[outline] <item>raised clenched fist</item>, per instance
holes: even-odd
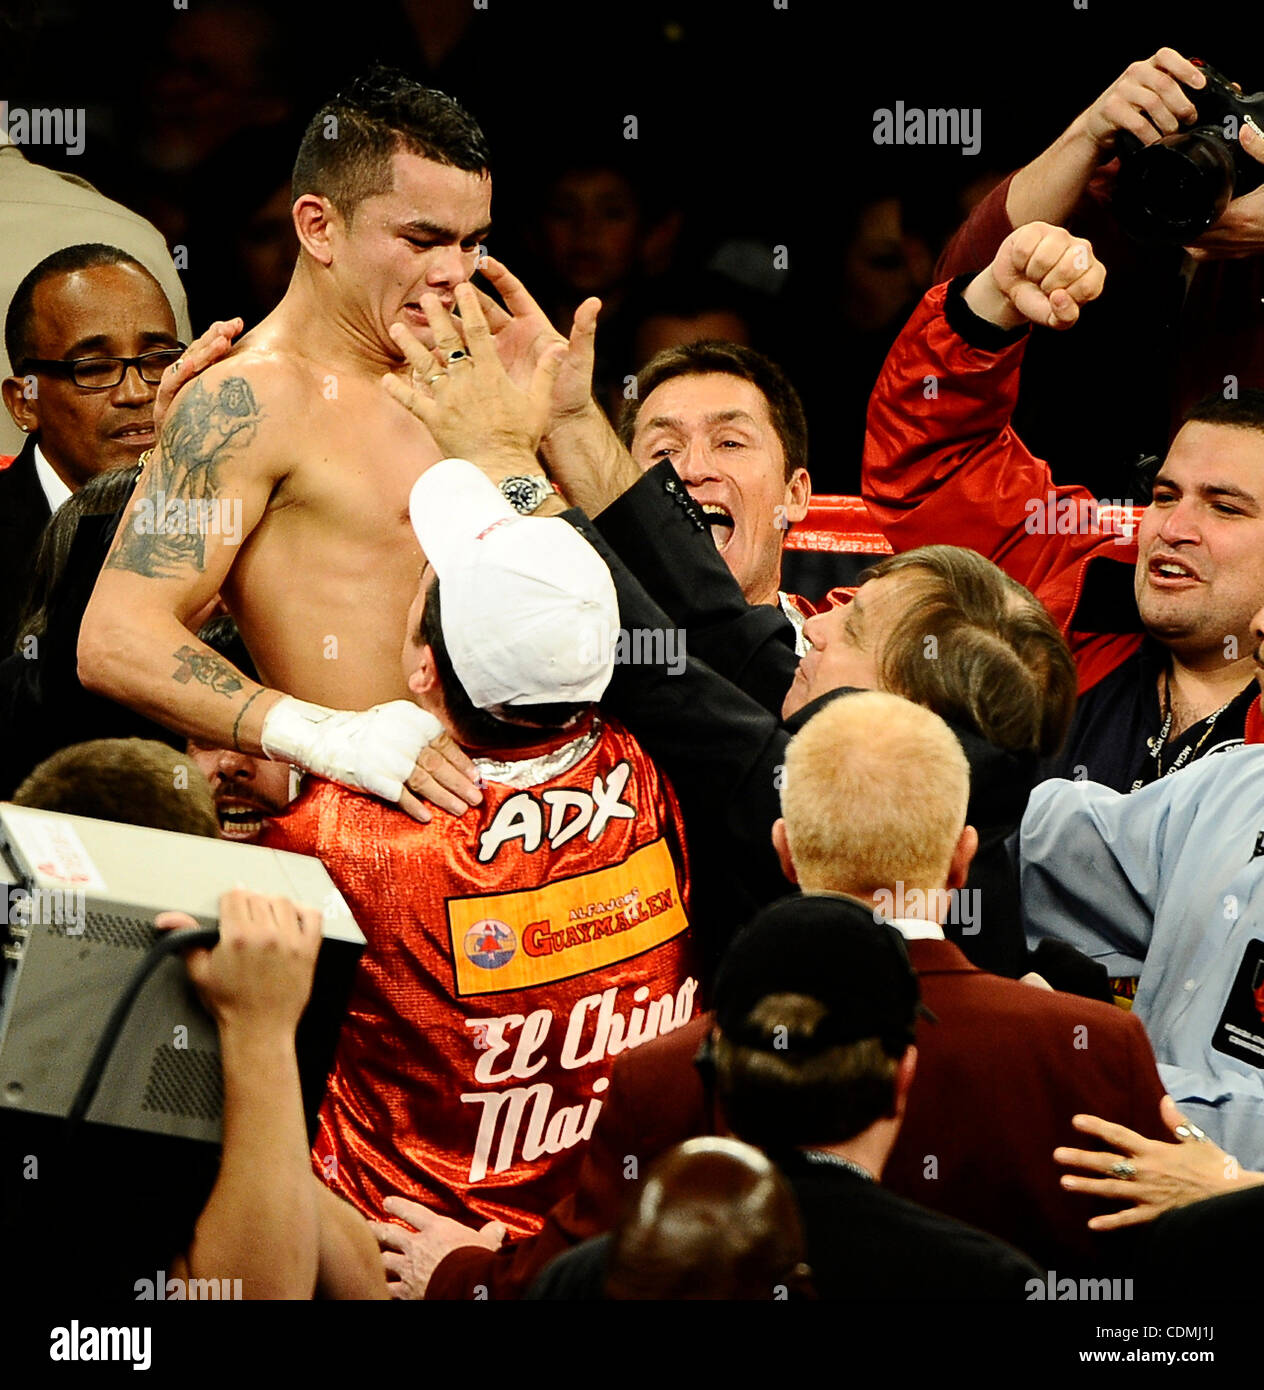
[[[1096,298],[1102,292],[1106,271],[1087,240],[1073,236],[1066,229],[1034,221],[1017,229],[1002,243],[990,267],[967,287],[965,299],[975,313],[1004,328],[1013,328],[1026,321],[1056,329],[1066,329],[1078,320],[1081,306]]]

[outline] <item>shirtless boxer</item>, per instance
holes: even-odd
[[[474,121],[449,98],[379,70],[321,108],[304,135],[295,168],[293,216],[301,250],[290,288],[274,312],[177,396],[95,590],[81,629],[78,661],[84,684],[205,743],[276,757],[395,802],[422,820],[429,818],[414,790],[454,812],[481,800],[469,761],[406,696],[397,659],[405,621],[423,563],[407,513],[410,485],[440,454],[425,427],[381,391],[383,371],[407,371],[387,330],[402,322],[431,344],[419,298],[433,292],[447,306],[477,267],[490,223],[490,179],[484,138]],[[487,301],[500,356],[514,377],[530,376],[545,346],[562,341],[512,275],[489,261],[488,278],[505,297],[509,314]],[[218,591],[233,614],[265,684],[249,680],[187,630],[189,619]],[[573,365],[564,362],[553,393],[559,420],[587,407],[587,370],[597,304],[589,300],[572,334]]]

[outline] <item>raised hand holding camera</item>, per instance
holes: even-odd
[[[1252,193],[1264,182],[1264,167],[1258,150],[1251,150],[1240,136],[1250,121],[1264,119],[1264,91],[1249,96],[1203,60],[1194,60],[1205,82],[1197,97],[1197,114],[1191,127],[1169,131],[1165,123],[1162,138],[1140,138],[1126,128],[1117,132],[1114,146],[1122,158],[1113,196],[1114,213],[1126,230],[1143,240],[1181,244],[1191,242],[1217,223],[1234,201]]]
[[[1200,68],[1171,47],[1163,47],[1149,59],[1133,62],[1103,94],[1078,117],[1067,132],[1068,137],[1091,141],[1101,156],[1117,150],[1119,132],[1129,132],[1141,145],[1150,146],[1165,135],[1178,132],[1182,123],[1192,123],[1198,114],[1190,94],[1205,84],[1205,78]]]
[[[1264,252],[1264,187],[1256,187],[1253,191],[1233,198],[1222,216],[1194,242],[1183,249],[1196,261],[1218,259],[1240,259]],[[1264,132],[1251,116],[1243,122],[1239,132],[1240,149],[1264,167]]]

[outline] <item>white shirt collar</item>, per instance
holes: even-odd
[[[801,659],[810,649],[810,644],[803,631],[803,626],[806,619],[789,594],[784,591],[779,591],[778,596],[780,606],[784,614],[790,621],[795,633],[795,655]]]
[[[889,920],[889,924],[896,928],[906,941],[917,940],[946,940],[942,927],[937,923],[924,919],[914,919],[898,918]]]
[[[55,513],[63,502],[69,499],[73,492],[58,475],[41,451],[37,442],[34,448],[34,459],[37,476],[50,507],[50,512]]]

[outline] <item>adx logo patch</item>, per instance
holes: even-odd
[[[539,797],[526,790],[510,797],[501,805],[491,823],[479,838],[478,862],[489,863],[505,844],[518,840],[524,853],[534,853],[547,838],[550,849],[557,849],[582,832],[586,832],[588,843],[594,843],[613,819],[635,819],[635,808],[620,798],[629,781],[631,770],[628,761],[620,761],[605,780],[599,775],[594,776],[590,791],[574,788],[556,788],[545,791]]]

